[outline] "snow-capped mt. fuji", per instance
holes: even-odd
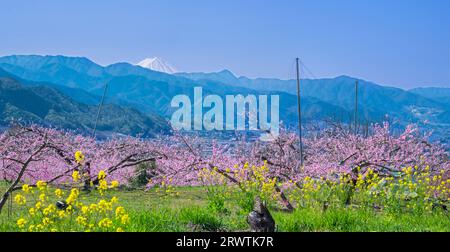
[[[157,57],[152,57],[154,58],[147,58],[137,63],[137,65],[142,67],[156,71],[172,74],[177,72],[177,70],[172,66],[168,63],[162,59]]]

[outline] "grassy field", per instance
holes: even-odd
[[[139,232],[203,231],[248,231],[249,227],[246,221],[246,213],[231,200],[226,203],[226,211],[219,212],[213,211],[208,208],[205,188],[197,187],[176,188],[178,195],[164,195],[154,190],[147,191],[139,190],[120,190],[108,191],[104,197],[118,196],[121,205],[130,213],[130,226],[124,231]],[[300,231],[312,232],[329,231],[347,232],[358,231],[405,231],[409,232],[424,231],[437,231],[450,232],[450,219],[444,212],[438,211],[432,214],[420,215],[410,213],[396,214],[372,211],[349,207],[350,208],[330,208],[325,211],[311,208],[299,209],[291,213],[284,212],[271,209],[272,214],[276,222],[277,230],[281,232]],[[13,203],[10,209],[7,204],[0,215],[0,231],[20,231],[16,223],[17,219],[26,214],[26,210],[20,209]],[[86,194],[81,192],[80,197],[84,202],[97,202],[100,196],[96,193]],[[0,192],[5,191],[5,184],[1,184]]]

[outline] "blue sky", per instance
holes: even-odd
[[[253,77],[275,77],[284,79],[295,77],[294,59],[297,55],[316,77],[332,77],[344,74],[369,80],[382,84],[407,88],[418,86],[450,86],[450,0],[375,0],[326,0],[322,1],[258,0],[204,0],[90,1],[85,0],[71,1],[6,1],[0,0],[0,55],[21,54],[54,54],[85,56],[103,65],[124,61],[135,63],[146,57],[157,56],[163,58],[182,71],[214,71],[228,69],[238,75]],[[306,71],[305,77],[314,77]]]

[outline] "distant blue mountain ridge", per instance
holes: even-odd
[[[0,70],[0,127],[9,126],[12,122],[25,124],[36,123],[41,125],[73,130],[79,133],[88,134],[92,134],[94,130],[99,99],[95,106],[79,102],[58,90],[54,84],[34,82],[27,81],[4,71]],[[104,104],[101,116],[99,117],[96,136],[100,138],[107,137],[114,135],[137,135],[145,137],[150,137],[158,135],[162,133],[169,133],[169,126],[164,118],[156,114],[145,114],[133,108],[128,108],[114,104]],[[85,94],[84,91],[67,88],[63,89],[74,94]],[[92,96],[92,100],[97,100]]]
[[[107,66],[101,66],[86,58],[81,57],[25,55],[0,56],[0,68],[5,72],[31,82],[36,82],[56,88],[61,92],[82,103],[93,104],[102,93],[105,83],[109,85],[107,98],[108,102],[134,108],[144,113],[157,113],[164,117],[169,118],[174,109],[169,106],[173,96],[180,94],[192,95],[194,86],[201,86],[205,94],[216,94],[222,96],[229,94],[280,94],[280,115],[284,124],[293,125],[297,122],[297,114],[296,81],[264,78],[251,79],[246,77],[237,77],[228,70],[215,73],[184,73],[168,74],[154,71],[127,63],[118,63]],[[431,128],[444,129],[450,126],[450,88],[420,88],[409,90],[384,86],[371,82],[346,76],[340,76],[335,78],[319,79],[301,79],[302,111],[304,121],[329,119],[347,122],[353,121],[355,92],[355,81],[359,82],[358,102],[360,122],[380,122],[388,117],[400,124],[417,123]]]

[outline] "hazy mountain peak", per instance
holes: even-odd
[[[59,55],[13,55],[9,56],[0,57],[0,65],[5,64],[8,66],[17,66],[29,70],[33,72],[37,72],[42,71],[45,67],[51,68],[57,66],[61,68],[67,68],[77,72],[87,72],[92,75],[96,76],[100,75],[102,71],[102,67],[89,59],[85,57],[74,57]],[[10,71],[6,67],[5,70]]]
[[[331,79],[340,80],[346,80],[355,81],[359,79],[346,75],[340,75]]]
[[[156,71],[172,74],[177,72],[177,70],[167,62],[164,60],[158,57],[154,57],[152,58],[147,58],[136,64],[139,66]]]
[[[236,78],[236,76],[229,70],[225,69],[219,72],[219,74],[220,74],[231,77]]]

